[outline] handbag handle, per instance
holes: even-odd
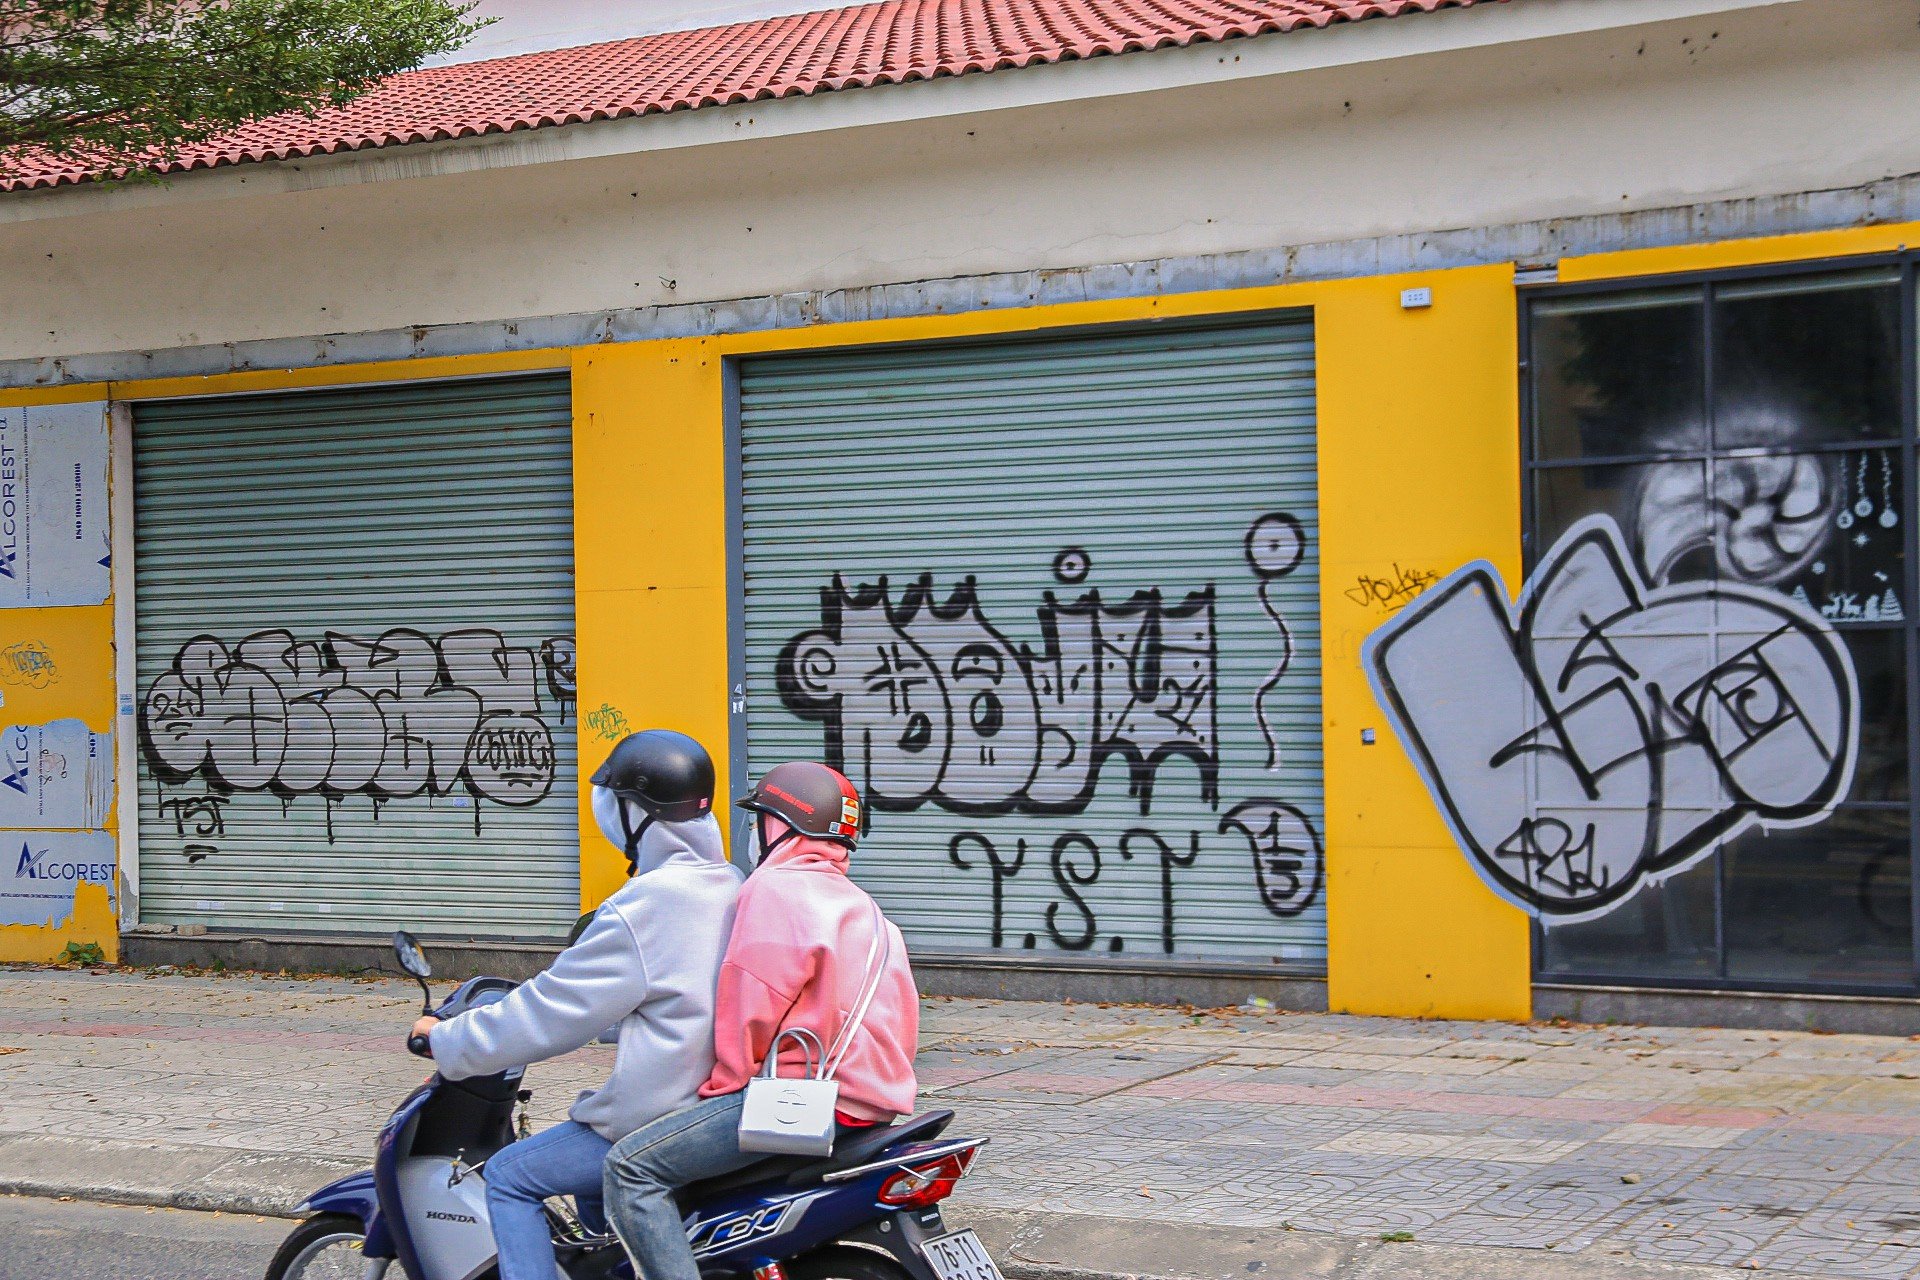
[[[781,1030],[775,1036],[763,1063],[759,1074],[765,1078],[776,1078],[778,1074],[778,1062],[781,1043],[790,1036],[802,1046],[805,1063],[805,1078],[816,1078],[823,1062],[824,1054],[819,1038],[809,1029],[802,1027],[793,1027]]]
[[[820,1079],[832,1080],[861,1025],[875,996],[891,950],[891,939],[885,919],[876,903],[869,899],[874,925],[874,937],[869,950],[866,975],[862,990],[854,1008],[822,1061]]]

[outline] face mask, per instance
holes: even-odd
[[[605,838],[627,856],[629,875],[637,870],[640,839],[654,818],[632,802],[623,799],[604,786],[594,785],[591,789],[590,806],[597,825]]]

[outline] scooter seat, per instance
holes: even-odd
[[[837,1143],[833,1156],[823,1160],[800,1156],[776,1156],[745,1167],[733,1173],[691,1185],[676,1193],[683,1204],[705,1201],[746,1186],[783,1179],[789,1187],[816,1184],[829,1173],[871,1162],[890,1146],[904,1142],[931,1140],[945,1130],[954,1118],[952,1110],[936,1110],[890,1126],[878,1126],[849,1135]]]

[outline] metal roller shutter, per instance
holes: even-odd
[[[1210,958],[1313,967],[1324,963],[1315,416],[1311,322],[1295,316],[1249,323],[1157,326],[1039,339],[753,358],[738,369],[748,767],[755,774],[786,758],[826,758],[844,768],[869,798],[873,824],[855,871],[921,947]]]
[[[142,404],[135,414],[135,576],[139,750],[140,919],[228,928],[364,932],[404,926],[451,936],[538,937],[563,933],[578,912],[570,391],[565,375]]]

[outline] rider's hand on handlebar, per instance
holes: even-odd
[[[419,1018],[409,1032],[409,1048],[421,1056],[431,1057],[430,1033],[439,1023],[441,1019],[428,1015]]]

